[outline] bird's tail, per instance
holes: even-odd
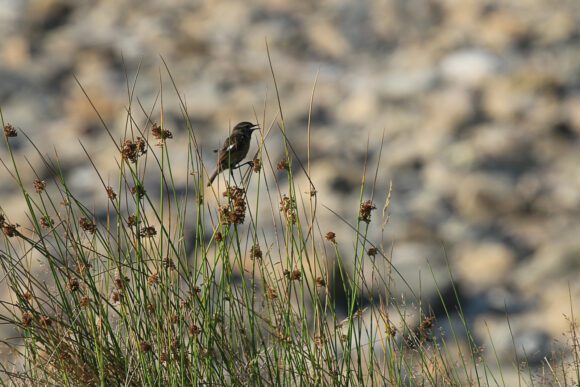
[[[209,181],[207,185],[208,187],[211,186],[211,185],[217,176],[220,172],[219,168],[216,168],[212,174],[209,179]]]

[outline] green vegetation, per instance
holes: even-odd
[[[112,185],[102,177],[89,149],[82,145],[109,202],[103,217],[70,190],[58,158],[50,159],[37,149],[53,179],[24,181],[19,171],[29,166],[17,164],[10,137],[24,135],[2,120],[7,151],[1,158],[27,204],[29,225],[16,225],[10,221],[10,209],[3,208],[0,217],[4,240],[0,252],[3,282],[9,287],[10,299],[1,300],[0,321],[16,328],[16,337],[2,340],[14,353],[13,364],[3,363],[4,384],[101,385],[510,385],[494,364],[486,364],[463,316],[460,332],[452,328],[443,336],[436,333],[437,322],[418,298],[403,306],[390,291],[390,283],[399,274],[391,264],[390,248],[366,238],[371,227],[383,227],[388,220],[389,197],[384,205],[375,204],[374,181],[368,182],[366,168],[361,177],[358,219],[335,218],[350,225],[352,236],[340,235],[319,226],[318,215],[325,210],[313,180],[307,193],[296,185],[295,174],[309,175],[311,161],[298,159],[287,136],[280,98],[277,119],[268,126],[264,118],[255,117],[262,127],[254,162],[235,171],[227,187],[206,188],[208,167],[203,164],[198,135],[189,123],[186,103],[180,103],[189,136],[188,182],[184,193],[176,184],[170,148],[185,145],[172,143],[172,134],[163,124],[163,103],[158,125],[145,113],[147,125],[137,125],[143,118],[129,107],[124,138],[120,144],[103,122],[111,138],[111,157],[117,158],[119,174]],[[574,365],[546,361],[546,373],[539,378],[521,364],[526,359],[513,359],[523,382],[574,385],[580,378],[579,342],[572,313],[569,340]],[[270,130],[282,132],[284,160],[273,160],[267,146]],[[383,295],[363,302],[363,293],[370,288],[386,289]],[[160,177],[154,197],[145,188],[151,175]],[[45,282],[34,263],[39,261],[51,280]],[[176,98],[182,98],[168,70]],[[134,106],[133,88],[129,88],[129,106]],[[275,175],[288,180],[286,185],[270,178]],[[448,317],[457,311],[445,309]],[[343,311],[337,305],[348,305]]]

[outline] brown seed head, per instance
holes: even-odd
[[[376,207],[371,200],[368,200],[360,204],[359,219],[359,220],[364,222],[366,223],[370,223],[371,217],[371,211],[377,208]]]
[[[156,230],[154,226],[146,226],[148,227],[143,227],[140,231],[139,235],[142,237],[152,238],[153,237],[157,234]]]
[[[297,268],[293,270],[290,276],[290,279],[293,280],[300,280],[301,278],[301,271]]]
[[[260,244],[254,244],[250,250],[250,258],[253,259],[261,260],[263,256],[262,253],[261,249],[259,245]]]
[[[22,312],[22,325],[25,327],[29,327],[32,323],[33,319],[33,315],[32,314],[28,312],[24,312],[23,314]]]
[[[146,193],[146,191],[142,184],[137,184],[131,188],[131,193],[135,196],[140,199],[144,197]]]
[[[141,341],[140,344],[140,348],[141,352],[146,353],[151,351],[151,345],[148,343],[144,341]]]
[[[135,227],[137,224],[137,216],[135,215],[130,215],[129,217],[128,215],[127,223],[128,227]]]
[[[124,290],[125,288],[125,283],[127,283],[129,282],[129,278],[125,276],[123,277],[119,276],[114,279],[114,284],[116,289],[120,290]]]
[[[166,139],[172,139],[173,137],[172,132],[168,130],[163,129],[156,123],[155,123],[152,128],[152,134],[155,139],[159,140],[157,144],[159,146],[163,146],[165,143]]]
[[[54,223],[54,221],[47,215],[45,215],[40,218],[40,223],[42,227],[46,229],[49,228],[53,227]]]
[[[156,273],[152,273],[148,278],[148,282],[147,280],[149,286],[152,286],[157,285],[158,281],[158,273],[154,272]]]
[[[169,258],[165,258],[163,262],[164,262],[165,267],[170,270],[175,270],[176,268],[175,264],[173,260]]]
[[[90,298],[89,297],[85,295],[86,296],[82,296],[79,301],[80,306],[84,308],[89,306],[90,302]]]
[[[4,127],[4,133],[5,137],[9,138],[10,137],[16,137],[17,135],[16,129],[10,124],[8,122]]]
[[[233,224],[241,224],[245,221],[246,204],[245,197],[246,191],[242,188],[229,186],[224,192],[223,196],[229,199],[227,205],[223,205],[218,208],[220,223],[228,225]]]
[[[72,277],[70,278],[69,279],[67,285],[68,290],[71,292],[76,292],[79,288],[79,283],[77,279]]]
[[[277,165],[277,170],[282,171],[288,171],[289,169],[289,163],[287,159],[285,158],[281,160],[280,160]]]
[[[201,330],[196,324],[192,323],[189,327],[189,332],[191,336],[196,336],[200,334],[201,332]]]
[[[18,225],[14,224],[12,224],[4,223],[3,227],[2,228],[3,233],[8,237],[12,237],[19,236],[19,232],[17,230]]]
[[[121,146],[121,155],[123,160],[127,160],[133,162],[131,163],[136,163],[138,158],[142,155],[146,153],[147,149],[146,148],[146,143],[141,137],[137,137],[137,140],[134,142],[129,139],[125,140]]]
[[[215,234],[215,241],[219,243],[220,242],[223,240],[223,236],[221,232],[217,231]]]
[[[266,291],[266,296],[269,300],[273,300],[278,298],[278,297],[277,293],[275,289],[271,287],[268,287]]]
[[[123,299],[123,294],[117,290],[114,290],[111,295],[111,300],[115,303],[120,303]]]
[[[334,232],[330,231],[325,235],[325,239],[331,242],[336,244],[336,234]]]
[[[372,257],[375,257],[378,252],[377,248],[373,247],[371,247],[367,250],[367,254]]]
[[[117,195],[114,191],[112,187],[111,186],[107,186],[106,189],[107,197],[112,201],[116,199]]]
[[[36,193],[42,193],[46,188],[46,183],[44,180],[36,179],[35,179],[33,183]]]
[[[326,285],[326,280],[324,278],[319,276],[319,277],[316,278],[316,282],[317,286],[321,287],[325,287]]]
[[[82,229],[94,235],[97,229],[97,228],[96,224],[87,218],[84,217],[79,220],[79,224]]]
[[[255,173],[259,173],[261,169],[262,166],[261,161],[259,158],[256,158],[252,160],[252,168]]]
[[[296,203],[294,199],[295,198],[290,198],[284,194],[282,197],[280,204],[280,210],[284,215],[288,223],[295,224],[296,222]]]

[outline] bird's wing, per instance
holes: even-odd
[[[238,137],[234,135],[232,135],[226,139],[222,147],[219,151],[220,154],[234,152],[239,149],[238,143],[239,145]]]

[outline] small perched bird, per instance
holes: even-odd
[[[245,158],[249,150],[251,139],[251,135],[253,131],[259,129],[259,126],[248,122],[240,122],[233,128],[231,135],[227,138],[222,147],[214,152],[218,152],[218,160],[216,169],[212,174],[207,185],[211,186],[218,174],[227,169],[233,168]]]

